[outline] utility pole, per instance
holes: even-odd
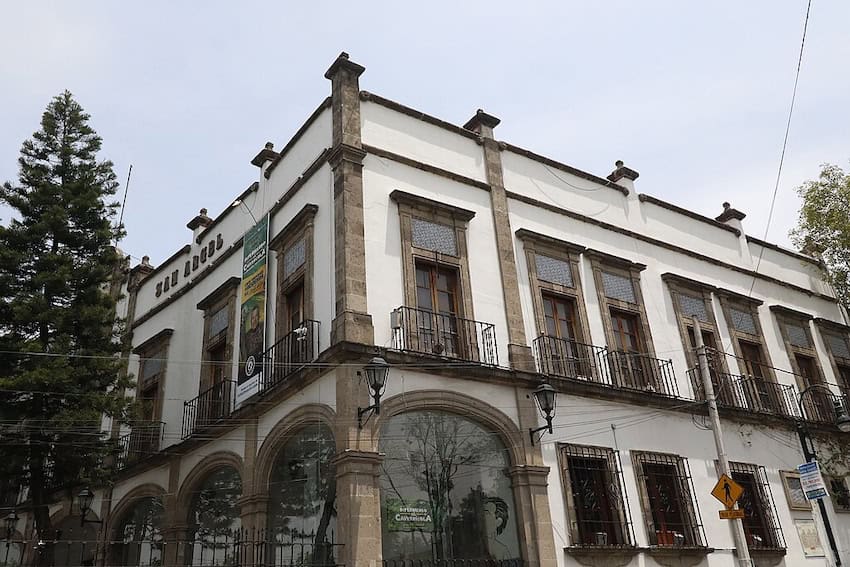
[[[705,346],[702,338],[699,320],[694,316],[693,321],[694,335],[699,365],[698,367],[708,406],[710,420],[716,448],[717,456],[720,466],[721,472],[731,478],[731,472],[722,435],[720,420]],[[743,520],[739,519],[728,520],[732,523],[732,530],[739,566],[744,567],[751,567],[752,563],[743,526]]]

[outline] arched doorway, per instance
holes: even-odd
[[[118,521],[112,532],[110,542],[110,564],[125,567],[135,567],[157,565],[161,565],[163,560],[163,504],[161,498],[154,496],[144,496],[134,502]]]
[[[269,475],[268,492],[269,498],[267,528],[268,552],[273,565],[290,565],[293,558],[311,565],[335,565],[336,497],[336,477],[332,460],[336,452],[334,438],[330,429],[324,425],[312,425],[303,428],[289,438],[277,454]]]
[[[186,548],[185,559],[187,565],[219,566],[238,564],[240,550],[240,530],[241,526],[240,507],[238,501],[242,493],[241,479],[238,470],[229,466],[223,466],[212,471],[198,484],[193,492],[188,511],[188,540]]]
[[[462,559],[513,562],[520,558],[516,513],[508,470],[510,463],[508,451],[498,433],[464,417],[443,411],[425,410],[403,413],[390,418],[382,425],[379,450],[385,454],[381,477],[381,494],[383,557],[390,566],[409,560],[424,561],[429,564]]]

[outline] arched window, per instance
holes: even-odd
[[[383,557],[391,567],[404,560],[416,560],[428,562],[462,559],[514,562],[520,559],[515,507],[508,470],[510,458],[497,433],[463,417],[439,411],[415,411],[391,417],[382,427],[379,448],[385,455],[381,479]]]
[[[186,565],[220,566],[237,564],[239,559],[241,518],[238,501],[242,492],[241,480],[238,471],[231,467],[222,467],[210,473],[196,489],[191,501],[188,518],[189,529],[188,534],[189,543],[186,550]]]
[[[322,424],[303,428],[288,440],[278,454],[272,468],[269,480],[268,534],[269,550],[274,565],[292,564],[292,558],[298,558],[298,562],[314,565],[335,565],[336,493],[336,479],[332,460],[336,452],[332,431]]]
[[[124,515],[116,526],[112,536],[112,564],[127,567],[152,566],[161,565],[163,558],[163,539],[162,535],[163,519],[163,507],[162,500],[158,497],[143,497],[136,501]]]

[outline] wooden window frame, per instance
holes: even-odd
[[[645,302],[640,283],[641,279],[640,273],[646,269],[646,265],[635,262],[595,250],[588,249],[585,254],[590,259],[608,347],[612,351],[616,350],[616,341],[611,319],[611,309],[634,314],[639,318],[641,335],[640,340],[643,354],[655,358],[654,343],[645,307]],[[632,304],[626,301],[607,297],[603,286],[602,271],[628,278],[631,282],[635,296],[636,303]]]
[[[570,300],[574,303],[577,320],[576,329],[579,335],[575,341],[587,344],[592,343],[580,271],[581,254],[585,251],[585,247],[521,229],[516,231],[516,236],[521,240],[523,245],[531,290],[532,302],[537,333],[537,337],[546,335],[546,330],[543,300],[545,294]],[[536,260],[537,253],[568,263],[574,287],[570,287],[539,279],[537,271]]]
[[[850,394],[850,382],[843,384],[839,369],[839,366],[850,368],[850,359],[841,357],[835,355],[828,339],[829,335],[844,340],[850,349],[850,326],[825,319],[819,318],[814,318],[815,325],[818,329],[825,347],[836,384],[847,389],[847,393]]]
[[[706,541],[697,499],[687,459],[676,454],[648,451],[631,451],[632,462],[641,503],[641,507],[648,539],[652,542],[652,533],[658,531],[654,524],[653,511],[650,500],[646,476],[643,470],[643,464],[660,464],[674,466],[676,470],[679,493],[682,499],[679,503],[682,509],[682,513],[687,515],[694,525],[689,526],[694,541],[680,545],[674,543],[662,544],[657,542],[652,545],[675,548],[684,547],[706,547]]]
[[[773,383],[777,383],[769,350],[766,343],[759,315],[758,308],[764,303],[760,300],[756,299],[724,289],[718,289],[717,294],[731,339],[734,353],[737,358],[738,366],[741,376],[747,376],[747,369],[740,342],[742,340],[749,343],[754,343],[758,345],[762,356],[762,362],[765,380]],[[748,312],[752,317],[757,334],[753,335],[739,330],[734,327],[731,315],[731,309]]]
[[[768,308],[773,313],[778,325],[791,368],[795,375],[795,381],[798,389],[801,393],[808,385],[803,382],[804,376],[796,358],[799,355],[812,359],[815,373],[812,383],[825,383],[825,378],[817,352],[812,332],[809,324],[813,317],[805,313],[796,311],[779,305],[773,305]],[[795,325],[801,327],[804,331],[810,346],[804,347],[792,344],[788,330],[788,325]]]
[[[599,547],[610,547],[627,548],[635,546],[635,539],[620,455],[618,450],[607,447],[574,444],[570,443],[556,443],[556,450],[566,505],[568,527],[572,546],[579,547],[595,546],[582,543],[578,523],[576,504],[573,498],[572,482],[570,478],[570,469],[568,463],[570,457],[581,458],[600,458],[604,460],[610,477],[617,479],[618,488],[620,492],[620,509],[617,513],[625,541],[619,544],[610,543]],[[610,464],[615,464],[615,469],[611,471]]]
[[[306,204],[292,219],[269,243],[269,249],[275,252],[277,268],[276,273],[275,331],[273,343],[279,342],[289,331],[287,317],[287,296],[299,285],[303,286],[303,320],[310,320],[314,318],[314,245],[315,217],[318,211],[318,206],[314,204]],[[305,246],[305,262],[289,276],[284,275],[284,258],[287,251],[303,239]]]
[[[457,292],[459,296],[457,317],[474,320],[474,316],[468,259],[468,252],[466,235],[468,224],[475,215],[475,212],[395,189],[389,196],[397,204],[400,228],[402,265],[404,285],[404,306],[416,309],[416,265],[417,261],[448,266],[457,270],[458,280]],[[440,224],[454,228],[457,256],[420,248],[413,244],[412,221],[413,217],[429,222]]]
[[[787,547],[778,514],[776,504],[764,466],[739,462],[730,462],[733,480],[736,473],[752,475],[755,484],[757,496],[768,529],[772,532],[771,537],[775,545],[769,545],[755,548],[750,542],[751,552],[756,553],[772,550],[785,550]],[[719,466],[715,460],[715,467]]]
[[[222,377],[222,381],[232,380],[232,367],[234,346],[238,325],[235,317],[237,296],[241,279],[236,277],[231,277],[223,283],[205,298],[197,304],[197,309],[203,311],[203,338],[201,348],[201,360],[205,361],[209,359],[208,353],[224,344],[224,358],[232,363],[226,365]],[[227,309],[229,325],[226,330],[215,336],[210,336],[211,317],[221,309]],[[212,379],[213,375],[211,365],[202,362],[199,379],[199,392],[203,392],[213,386]]]
[[[164,403],[168,361],[168,355],[171,338],[174,332],[173,328],[167,328],[160,331],[133,349],[133,353],[139,356],[139,368],[135,394],[135,400],[142,400],[142,393],[149,388],[149,383],[154,379],[157,384],[157,396],[151,419],[154,423],[161,421]],[[164,357],[162,368],[155,378],[143,381],[142,377],[144,371],[145,359],[161,353]]]

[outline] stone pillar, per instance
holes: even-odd
[[[359,86],[359,77],[365,68],[349,60],[347,53],[341,53],[325,74],[332,83],[332,147],[329,159],[333,177],[334,206],[335,278],[335,317],[332,323],[331,343],[344,341],[373,344],[374,332],[371,317],[367,311],[362,168],[366,152],[362,149]]]
[[[186,564],[187,548],[190,544],[187,540],[188,536],[188,526],[184,523],[170,525],[163,530],[163,538],[164,542],[163,555],[163,565],[177,566]]]
[[[169,471],[168,490],[164,498],[164,521],[163,538],[164,542],[163,557],[164,565],[185,565],[188,528],[186,517],[188,511],[178,509],[178,500],[177,496],[179,485],[179,476],[181,460],[179,456],[174,456],[169,463]]]
[[[383,456],[377,452],[348,450],[340,453],[335,459],[337,482],[337,520],[341,546],[337,562],[348,567],[379,567],[382,560],[381,517],[379,481]]]
[[[467,122],[464,127],[479,134],[484,154],[484,159],[487,181],[490,186],[491,205],[500,270],[508,333],[508,347],[509,361],[512,368],[525,371],[534,371],[533,355],[526,339],[522,309],[520,298],[516,265],[506,192],[504,185],[500,145],[494,138],[493,129],[500,123],[499,119],[479,109],[474,117]]]
[[[525,465],[512,467],[510,473],[518,511],[518,519],[521,544],[527,555],[524,557],[529,567],[553,567],[557,566],[554,537],[548,498],[548,486],[549,466]]]

